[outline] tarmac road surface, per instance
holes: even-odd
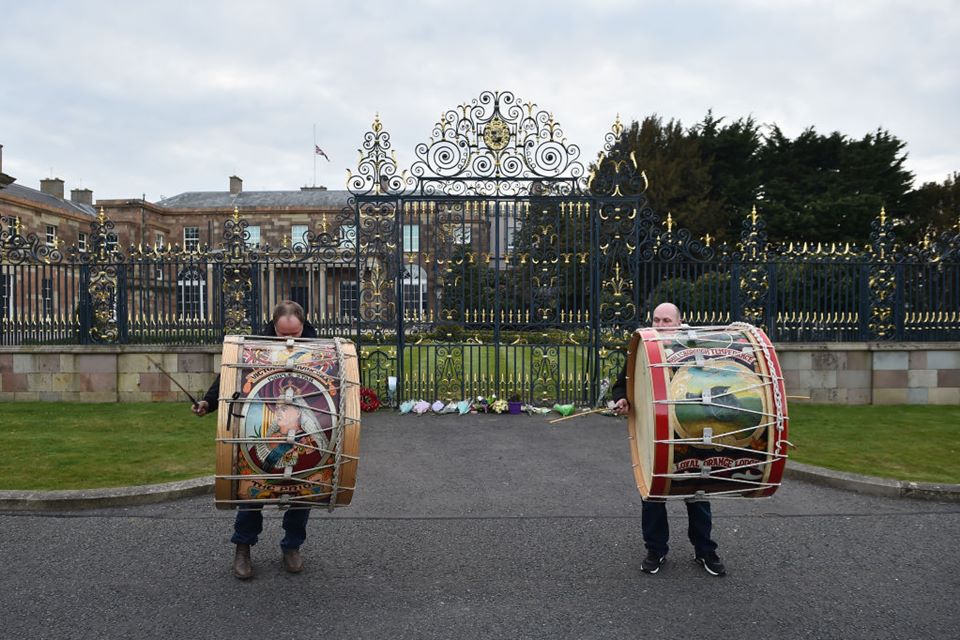
[[[285,574],[279,565],[280,513],[268,509],[264,533],[253,551],[255,579],[244,583],[231,576],[233,512],[215,510],[212,495],[138,507],[38,513],[0,512],[0,635],[4,638],[256,638],[265,640],[331,638],[845,638],[955,638],[960,627],[960,504],[870,497],[788,480],[771,500],[714,500],[714,535],[729,575],[713,578],[694,563],[682,503],[671,503],[672,549],[662,570],[655,577],[641,573],[640,498],[633,481],[624,420],[594,415],[549,425],[542,416],[403,416],[383,412],[364,416],[358,486],[353,504],[332,514],[317,510],[310,516],[303,574]]]

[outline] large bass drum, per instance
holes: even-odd
[[[780,485],[786,461],[788,414],[782,372],[773,346],[762,330],[742,322],[727,326],[638,329],[630,343],[627,364],[627,396],[630,403],[629,430],[635,479],[643,499],[730,497],[764,497],[772,495]]]
[[[354,344],[340,339],[273,338],[230,335],[225,337],[222,354],[216,461],[215,497],[217,507],[222,509],[269,504],[303,507],[325,506],[329,509],[350,504],[353,495],[358,461],[360,422],[358,361]]]

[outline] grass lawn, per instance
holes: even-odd
[[[804,463],[867,475],[878,476],[910,481],[960,483],[960,466],[956,463],[960,455],[960,406],[923,406],[915,405],[859,406],[819,405],[795,402],[790,405],[790,441],[798,447],[790,451],[791,459]]]
[[[4,455],[0,457],[0,489],[75,489],[158,483],[214,474],[216,420],[212,415],[200,420],[192,415],[187,404],[155,403],[103,404],[67,403],[8,403],[1,403],[0,437]],[[916,481],[960,483],[960,406],[847,406],[792,403],[789,439],[798,446],[791,451],[791,458],[800,462],[869,475]]]
[[[4,455],[0,456],[0,489],[20,489],[24,490],[93,488],[160,483],[214,474],[216,416],[199,419],[191,413],[189,403],[140,403],[118,404],[5,402],[0,405],[0,436]]]

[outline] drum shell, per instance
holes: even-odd
[[[643,498],[663,498],[719,495],[741,497],[766,497],[774,494],[781,481],[786,458],[788,416],[785,389],[775,349],[761,329],[741,323],[724,327],[685,327],[681,329],[640,329],[634,334],[628,350],[626,395],[631,406],[629,417],[630,448],[636,483]],[[716,431],[711,443],[701,441],[705,430],[696,431],[707,423]],[[718,349],[715,339],[715,335],[732,336],[733,344]],[[721,418],[689,420],[695,413],[720,414]],[[711,402],[703,389],[713,389],[719,396]],[[742,424],[724,424],[732,416]],[[679,346],[674,350],[664,347],[669,341]],[[740,394],[748,408],[740,407]],[[694,366],[697,361],[705,363],[704,367]],[[700,339],[687,340],[692,334]]]
[[[223,345],[218,413],[215,495],[217,508],[228,509],[250,504],[266,504],[329,507],[349,505],[353,497],[359,454],[360,417],[359,394],[359,372],[355,346],[350,341],[339,341],[342,365],[335,371],[331,359],[337,350],[332,339],[288,339],[251,336],[226,336]],[[270,404],[257,399],[272,396],[286,383],[311,391],[317,397],[297,401],[308,406],[299,408],[305,420],[317,425],[316,435],[311,435],[305,442],[328,450],[325,456],[307,449],[305,454],[322,456],[316,467],[326,467],[313,472],[294,473],[289,479],[283,478],[278,468],[263,469],[257,455],[257,446],[267,453],[274,443],[230,441],[254,435],[257,419],[251,429],[250,418],[258,406],[266,417]],[[338,412],[341,432],[337,433],[333,417],[323,410]],[[274,476],[270,478],[252,478],[264,474]],[[246,362],[252,358],[260,359],[257,363]],[[269,421],[262,416],[259,421],[265,424]],[[336,491],[331,485],[336,479]],[[338,447],[340,455],[333,453]]]

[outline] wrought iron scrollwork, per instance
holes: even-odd
[[[743,306],[743,319],[753,324],[763,326],[769,286],[766,265],[766,236],[765,224],[754,206],[749,217],[744,222],[744,230],[741,236],[740,251],[733,257],[744,264],[744,269],[741,273],[739,287],[744,297]]]
[[[11,264],[22,264],[30,262],[42,262],[48,264],[61,262],[64,257],[57,242],[52,247],[41,241],[35,232],[23,236],[19,218],[5,217],[1,221],[8,226],[4,229],[0,226],[0,241],[5,261]]]
[[[550,113],[529,102],[523,104],[512,92],[486,91],[469,103],[445,112],[435,126],[428,142],[417,145],[415,152],[418,159],[411,167],[411,174],[416,180],[415,188],[424,195],[537,195],[567,195],[579,191],[579,180],[584,174],[584,167],[578,160],[581,151],[576,145],[568,143],[559,124]]]
[[[406,175],[397,173],[397,163],[395,153],[392,149],[389,133],[384,130],[378,113],[369,131],[365,134],[355,175],[348,168],[347,187],[353,195],[381,195],[402,193],[408,183]]]
[[[638,165],[635,152],[626,153],[622,146],[624,127],[618,115],[610,131],[605,136],[604,150],[599,154],[597,162],[590,175],[587,187],[593,195],[610,197],[643,195],[649,185],[645,172]]]
[[[885,339],[893,337],[896,329],[894,318],[894,297],[896,290],[896,274],[894,264],[896,258],[895,247],[895,237],[893,229],[893,221],[886,216],[886,210],[882,208],[878,217],[872,222],[871,247],[872,258],[869,277],[870,313],[869,329],[876,338]]]

